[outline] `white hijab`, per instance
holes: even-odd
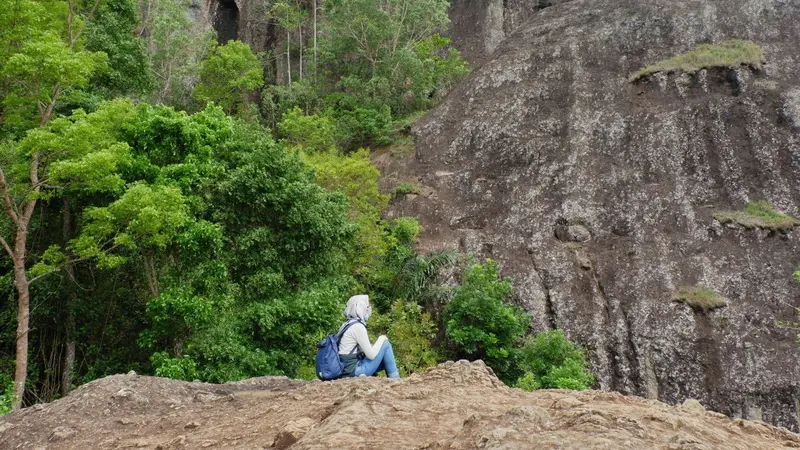
[[[371,308],[368,295],[362,295],[354,295],[349,299],[346,307],[344,311],[344,316],[348,319],[357,319],[366,322],[371,314]]]

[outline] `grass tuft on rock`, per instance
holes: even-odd
[[[696,310],[700,310],[705,312],[720,308],[727,306],[726,300],[711,289],[701,286],[682,286],[677,292],[672,295],[672,300],[676,302],[685,304]]]
[[[743,211],[726,211],[720,212],[714,215],[715,219],[724,224],[729,223],[736,223],[748,229],[759,228],[775,231],[792,229],[800,224],[800,221],[792,217],[777,211],[767,202],[763,200],[755,201],[747,204]]]
[[[416,185],[408,183],[403,183],[405,184],[400,184],[395,187],[394,191],[395,195],[419,194],[419,189]]]
[[[716,44],[701,44],[694,49],[683,54],[650,65],[640,70],[630,77],[630,81],[633,82],[657,72],[671,73],[680,71],[691,74],[703,69],[718,68],[736,68],[743,65],[758,68],[765,62],[763,49],[754,42],[747,40],[729,40]]]

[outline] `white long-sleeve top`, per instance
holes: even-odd
[[[357,345],[360,349],[360,351],[364,353],[367,358],[371,360],[376,358],[383,344],[386,340],[386,336],[381,335],[377,340],[374,345],[371,345],[369,339],[365,325],[358,322],[348,328],[343,335],[339,344],[339,355],[348,355]],[[356,354],[358,351],[352,353]]]

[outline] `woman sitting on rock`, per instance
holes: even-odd
[[[371,376],[384,369],[388,378],[399,378],[399,373],[396,364],[391,344],[385,335],[379,336],[375,344],[371,346],[366,327],[366,322],[371,314],[372,309],[367,295],[355,295],[349,299],[344,314],[347,320],[340,329],[347,327],[339,343],[339,356],[344,366],[342,377],[365,376]]]

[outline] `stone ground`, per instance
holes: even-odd
[[[660,402],[608,392],[549,390],[527,393],[504,386],[482,362],[449,362],[399,381],[382,378],[352,379],[330,382],[307,382],[278,377],[265,377],[221,385],[193,383],[130,374],[112,376],[86,384],[62,400],[21,410],[0,419],[0,449],[120,449],[124,448],[169,449],[218,448],[253,449],[325,449],[329,448],[464,449],[482,448],[505,449],[528,448],[549,449],[771,449],[800,447],[800,435],[759,422],[731,418],[705,409],[693,399],[676,408]]]

